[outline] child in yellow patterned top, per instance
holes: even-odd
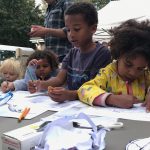
[[[113,106],[123,108],[132,108],[134,103],[144,102],[142,106],[146,106],[146,110],[150,112],[150,93],[148,89],[150,86],[150,74],[149,70],[150,62],[150,22],[146,21],[141,22],[137,22],[134,20],[128,20],[119,26],[115,28],[110,31],[113,37],[110,42],[110,46],[112,57],[115,61],[99,71],[99,72],[95,78],[85,83],[79,88],[78,93],[79,99],[85,103],[90,105],[105,106]]]

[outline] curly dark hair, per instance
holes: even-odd
[[[121,24],[121,25],[110,30],[111,36],[112,34],[112,38],[110,41],[110,48],[113,60],[114,59],[118,59],[120,56],[125,55],[128,57],[135,57],[138,55],[142,55],[148,62],[150,65],[150,22],[147,20],[139,22],[133,19],[131,19],[127,21]]]
[[[27,60],[26,66],[27,65],[28,65],[29,62],[33,59],[38,59],[36,60],[42,59],[46,59],[50,65],[52,69],[53,70],[57,69],[59,64],[58,59],[56,54],[49,49],[44,49],[46,50],[40,51],[38,50],[31,54]]]
[[[86,2],[76,2],[76,3],[72,5],[69,7],[68,8],[65,12],[65,15],[76,15],[81,14],[83,17],[85,21],[90,26],[98,23],[98,15],[96,9],[92,3]]]

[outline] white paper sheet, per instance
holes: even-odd
[[[81,106],[80,108],[78,107],[72,107],[74,108],[67,109],[67,112],[66,110],[64,111],[56,112],[56,113],[49,116],[41,119],[41,121],[53,121],[63,117],[66,116],[78,115],[81,111],[82,112]],[[112,126],[116,124],[118,120],[117,118],[102,116],[98,116],[88,115],[94,123],[96,125],[101,125],[105,127]],[[77,119],[73,121],[80,123],[80,125],[86,126],[90,126],[89,125],[84,119]]]
[[[150,136],[149,138],[139,139],[134,140],[129,142],[126,147],[126,150],[150,150]]]
[[[26,117],[23,119],[31,119],[47,111],[47,109],[46,111],[43,107],[42,109],[39,105],[33,105],[29,103],[25,103],[27,104],[23,103],[25,104],[23,108],[23,106],[19,106],[22,107],[23,110],[25,107],[30,107],[30,110]],[[19,117],[21,114],[21,112],[13,112],[8,109],[8,104],[6,104],[0,107],[0,116],[3,117],[8,117],[19,118]]]
[[[102,116],[106,116],[118,118],[133,120],[144,121],[150,121],[150,113],[147,113],[144,106],[143,108],[141,105],[142,104],[135,104],[133,108],[127,109],[118,108],[112,107],[89,107],[83,110],[84,113],[88,115]]]
[[[0,116],[5,117],[11,117],[18,118],[20,115],[21,114],[17,112],[13,112],[8,109],[8,104],[10,104],[15,105],[23,110],[26,107],[30,107],[30,111],[26,117],[24,118],[26,119],[30,119],[39,115],[49,110],[56,111],[61,111],[70,108],[79,104],[81,103],[78,101],[67,101],[63,103],[58,103],[51,100],[50,97],[45,95],[41,96],[37,96],[37,94],[42,94],[40,93],[31,94],[27,91],[16,91],[14,92],[13,93],[13,97],[11,99],[7,104],[0,106]],[[28,97],[31,96],[33,97]]]
[[[14,101],[21,101],[19,100],[27,101],[33,104],[39,104],[47,110],[58,111],[64,110],[80,104],[82,102],[76,101],[66,101],[63,103],[54,102],[50,97],[45,95],[46,96],[42,95],[44,96],[39,95],[41,96],[37,96],[38,94],[42,94],[40,93],[31,94],[27,91],[16,91],[18,92],[14,92],[14,95],[12,99]],[[36,96],[34,97],[28,97],[30,96]]]

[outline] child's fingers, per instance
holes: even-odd
[[[52,99],[56,99],[60,98],[60,95],[54,94],[49,94],[49,95]]]
[[[62,87],[55,87],[49,86],[48,89],[49,96],[54,99],[59,99],[60,98],[63,93],[64,95],[64,90],[66,90]]]
[[[34,87],[28,86],[28,91],[31,93],[35,93],[36,92],[36,88]]]
[[[62,87],[54,87],[55,90],[64,90],[66,88]]]
[[[60,87],[56,87],[48,86],[48,90],[64,90],[66,88]]]
[[[134,104],[141,103],[141,101],[135,97],[133,100],[134,102]]]
[[[64,94],[64,89],[57,89],[53,88],[55,89],[51,90],[50,94],[51,92],[51,94],[60,95]]]
[[[35,81],[29,81],[28,84],[28,89],[30,93],[35,93],[37,90],[37,82]]]
[[[37,62],[37,64],[40,64],[42,61],[42,59],[39,59]]]
[[[147,103],[147,101],[145,101],[142,103],[143,104],[141,105],[145,107]]]
[[[57,95],[51,94],[49,95],[53,101],[61,103],[61,102],[65,102],[64,101],[61,97],[61,95]]]
[[[8,91],[11,90],[13,91],[15,88],[13,82],[9,82],[7,88]]]
[[[7,91],[7,87],[1,87],[1,91],[4,93],[8,92]]]
[[[28,83],[29,88],[30,87],[34,87],[35,85],[35,83],[33,81],[29,80]]]
[[[36,65],[41,63],[42,61],[42,59],[38,60],[36,59],[34,59],[30,61],[29,64],[32,65]]]
[[[146,112],[150,112],[150,99],[147,95],[147,97],[144,103],[143,102],[143,106],[147,107],[146,108]]]
[[[51,90],[53,91],[48,92],[50,97],[54,97],[62,95],[62,92],[55,91]]]
[[[51,99],[55,101],[55,100],[58,101],[55,99],[59,99],[60,95],[49,93],[48,94],[48,95]]]
[[[8,82],[6,81],[5,80],[2,84],[2,86],[8,87],[6,86],[8,86]]]
[[[7,92],[8,88],[8,83],[9,82],[5,81],[1,84],[1,89],[3,93]]]
[[[146,112],[148,112],[149,114],[150,110],[150,102],[148,101],[144,101],[142,104],[143,107],[146,107]]]
[[[34,59],[30,61],[29,64],[30,65],[37,65],[38,61],[39,60]]]
[[[52,86],[48,86],[48,93],[51,93],[54,88]]]
[[[52,98],[52,100],[56,102],[61,103],[64,101],[59,98]]]
[[[150,101],[147,101],[146,106],[146,112],[148,112],[149,114],[150,110]]]

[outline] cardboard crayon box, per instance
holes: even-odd
[[[2,150],[33,150],[34,148],[38,143],[43,132],[37,132],[37,130],[36,130],[41,124],[41,122],[39,122],[26,126],[7,132],[3,133],[2,138],[1,136],[2,144]]]

